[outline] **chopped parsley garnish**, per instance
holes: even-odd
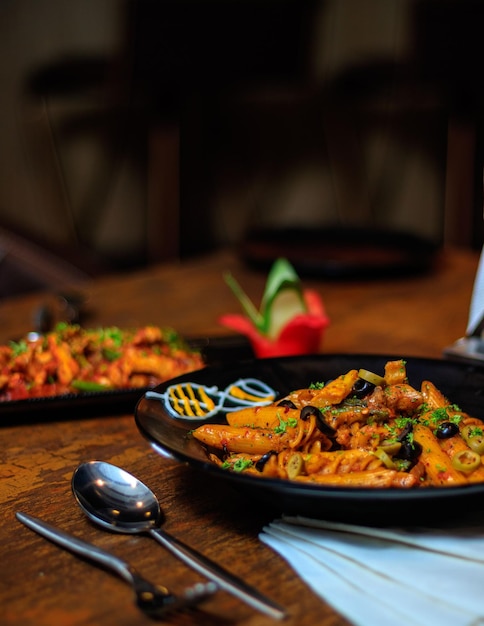
[[[183,342],[180,337],[178,333],[173,329],[169,327],[164,327],[162,330],[163,336],[163,340],[170,345],[171,349],[182,346]]]
[[[108,348],[104,348],[103,351],[103,356],[109,361],[113,361],[121,357],[122,356],[122,352],[114,350]]]
[[[401,459],[394,457],[393,456],[392,460],[397,470],[400,471],[404,472],[409,470],[411,463],[407,460]]]
[[[393,426],[390,424],[385,424],[383,425],[386,430],[388,430],[389,434],[397,438],[398,432],[395,426]]]
[[[67,322],[58,322],[55,327],[55,329],[54,329],[56,333],[61,333],[66,330],[72,326]],[[73,326],[77,326],[78,325],[71,325]]]
[[[432,424],[434,425],[440,422],[447,421],[452,423],[459,424],[462,419],[462,415],[458,413],[449,414],[449,410],[452,411],[460,410],[454,405],[449,405],[451,406],[437,408],[430,412],[427,418],[421,420],[423,424],[428,426]]]
[[[279,425],[274,428],[274,432],[277,434],[281,434],[287,431],[287,427],[295,428],[297,425],[297,419],[295,418],[288,418],[288,420],[283,420],[279,413],[277,416],[279,420]]]
[[[11,341],[9,344],[12,350],[14,358],[15,357],[16,357],[26,352],[27,352],[28,348],[26,340],[22,340],[18,342]]]
[[[395,423],[398,428],[404,428],[408,425],[411,424],[415,424],[416,420],[412,418],[399,416],[395,419]]]
[[[435,409],[431,414],[430,416],[430,420],[434,423],[435,423],[439,421],[447,421],[449,420],[449,416],[446,408],[442,407],[442,408]]]
[[[449,421],[458,425],[462,420],[463,418],[464,417],[460,414],[454,414],[456,415],[452,415],[449,419]]]
[[[111,340],[115,346],[120,347],[123,343],[123,331],[117,327],[112,327],[108,328],[102,328],[99,330],[100,340]]]
[[[236,472],[241,472],[253,465],[253,461],[249,459],[238,458],[234,463],[230,463],[230,461],[225,461],[222,465],[222,469],[231,469]]]
[[[468,437],[473,438],[471,437],[482,436],[484,433],[484,432],[482,428],[475,426],[477,427],[469,428],[468,433]]]
[[[310,389],[320,389],[324,388],[325,384],[325,382],[318,382],[314,383],[310,383],[309,388]]]

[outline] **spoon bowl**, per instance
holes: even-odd
[[[147,534],[153,538],[188,565],[217,584],[219,588],[226,590],[256,609],[276,619],[281,619],[286,616],[284,609],[252,587],[206,557],[169,534],[161,528],[164,518],[158,500],[153,492],[141,481],[123,469],[109,463],[100,461],[90,461],[79,466],[73,474],[71,484],[73,493],[80,507],[90,520],[108,530],[130,534]]]
[[[146,532],[161,525],[164,519],[158,500],[155,495],[146,485],[124,470],[107,462],[93,461],[79,465],[72,478],[72,489],[75,497],[81,508],[91,520],[107,529],[130,534]]]

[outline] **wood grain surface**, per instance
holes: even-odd
[[[67,410],[55,419],[0,426],[0,526],[1,550],[0,587],[0,624],[20,626],[131,626],[151,623],[135,606],[130,590],[122,580],[75,557],[38,536],[15,520],[15,511],[28,512],[111,551],[132,563],[143,574],[177,592],[201,578],[147,536],[110,534],[92,525],[75,505],[70,486],[71,474],[80,462],[99,458],[120,465],[146,482],[161,499],[167,530],[211,557],[287,608],[289,616],[284,623],[293,626],[343,626],[348,623],[313,593],[276,554],[258,540],[258,532],[279,513],[171,460],[158,456],[138,432],[132,414],[103,417],[94,413],[74,420]],[[320,350],[324,353],[373,353],[440,358],[444,347],[464,334],[478,255],[469,251],[445,250],[438,258],[432,273],[393,280],[351,281],[304,281],[320,291],[332,321]],[[266,276],[242,265],[230,251],[184,263],[162,265],[132,275],[110,276],[89,284],[74,286],[86,296],[85,325],[137,326],[150,323],[173,326],[187,336],[222,335],[228,333],[216,323],[219,314],[240,309],[222,279],[223,270],[231,270],[256,303],[260,299]],[[274,622],[221,590],[199,609],[167,618],[166,624],[264,626]],[[0,343],[22,335],[31,328],[34,308],[53,299],[53,294],[37,294],[0,302]]]

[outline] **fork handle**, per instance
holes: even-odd
[[[173,554],[195,570],[216,583],[218,587],[231,593],[254,608],[276,619],[283,619],[286,614],[282,607],[262,594],[257,590],[206,557],[160,528],[151,528],[148,533]]]
[[[16,512],[17,519],[30,529],[52,542],[76,555],[89,560],[111,570],[132,585],[137,574],[136,571],[126,562],[101,548],[64,532],[37,518],[21,512]]]

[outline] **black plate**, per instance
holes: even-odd
[[[61,395],[0,402],[0,426],[6,426],[40,422],[59,421],[78,419],[85,417],[121,414],[132,414],[138,401],[148,389],[147,387],[138,388],[95,392],[86,392]]]
[[[161,401],[144,395],[136,406],[135,417],[139,430],[157,452],[187,463],[199,472],[204,472],[208,478],[228,481],[233,487],[274,507],[282,513],[376,524],[412,522],[417,524],[463,516],[472,511],[484,509],[484,484],[455,487],[415,489],[411,490],[330,488],[273,479],[262,478],[225,471],[209,462],[204,446],[187,435],[195,424],[173,417],[165,408]],[[329,380],[351,369],[365,368],[382,374],[386,362],[401,357],[382,355],[317,355],[248,361],[228,367],[211,367],[178,378],[158,386],[155,391],[162,394],[174,383],[188,382],[223,389],[240,378],[257,378],[278,392],[279,397],[315,382]],[[418,388],[423,380],[430,380],[454,403],[473,416],[484,419],[484,368],[475,365],[419,358],[407,358],[407,371],[410,383]],[[215,415],[215,421],[224,422],[224,412]]]

